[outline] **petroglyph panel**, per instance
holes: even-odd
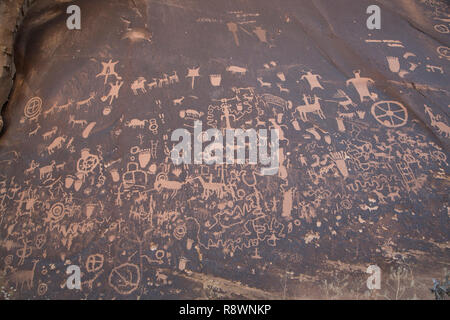
[[[339,0],[339,7],[326,1],[163,1],[98,1],[79,1],[83,17],[81,30],[67,30],[64,18],[45,24],[49,1],[31,8],[33,15],[24,23],[16,48],[17,80],[3,115],[6,124],[0,139],[0,272],[20,298],[130,299],[143,298],[393,298],[430,298],[431,277],[438,278],[449,263],[449,157],[450,135],[449,102],[449,12],[444,1],[377,1],[391,13],[383,19],[381,31],[365,29],[367,3]],[[217,129],[225,140],[227,131],[252,130],[258,135],[258,148],[278,153],[275,175],[265,163],[249,161],[249,141],[235,144],[227,150],[224,141],[202,140],[196,150],[194,139],[206,139],[208,129]],[[427,285],[367,293],[365,269],[376,263],[397,287],[415,278]],[[189,132],[192,163],[175,164],[170,154],[177,142],[170,137],[177,128]],[[248,156],[244,162],[206,164],[215,148]],[[81,290],[68,290],[66,268],[72,264],[81,267]],[[278,131],[276,150],[270,136],[260,134],[262,129]],[[202,122],[202,132],[195,136],[195,122]],[[404,20],[405,15],[417,22],[414,28]]]

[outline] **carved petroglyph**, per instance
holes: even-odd
[[[446,194],[448,158],[446,144],[450,135],[446,91],[441,88],[447,76],[446,47],[433,48],[428,57],[418,50],[413,54],[405,40],[361,40],[360,47],[384,49],[372,53],[379,70],[367,68],[356,59],[344,64],[336,51],[327,56],[327,65],[315,47],[296,46],[296,54],[288,56],[295,17],[282,12],[280,23],[268,26],[265,15],[237,10],[212,17],[191,18],[195,26],[215,26],[204,30],[216,32],[190,44],[206,43],[212,47],[195,57],[177,47],[181,42],[161,38],[160,30],[172,31],[155,23],[133,27],[134,20],[127,15],[127,30],[118,29],[119,50],[126,43],[128,57],[117,52],[113,42],[102,46],[100,53],[91,52],[81,67],[62,71],[73,74],[55,88],[43,79],[34,83],[24,76],[27,89],[11,98],[19,107],[7,111],[11,122],[8,134],[16,144],[5,141],[0,152],[0,265],[9,281],[26,297],[53,298],[64,292],[68,297],[135,298],[221,295],[218,282],[242,289],[243,285],[224,281],[231,266],[257,279],[281,274],[286,296],[298,291],[289,281],[308,277],[299,273],[333,256],[352,261],[362,256],[383,260],[384,249],[377,245],[387,237],[403,242],[404,233],[431,251],[428,257],[443,255],[428,239],[445,239],[445,230],[430,227],[447,219]],[[259,142],[256,151],[266,150],[265,160],[275,153],[279,161],[275,168],[246,156],[252,151],[248,137],[233,145],[226,143],[227,131],[254,129]],[[176,129],[194,131],[180,155],[200,159],[200,163],[174,163],[170,155],[175,145],[170,136]],[[69,292],[65,285],[65,266],[79,265],[82,276],[82,289]],[[131,60],[143,48],[156,54],[168,48],[168,57],[140,55],[139,59]],[[424,74],[437,82],[429,85],[417,83],[415,77]],[[263,134],[263,129],[276,130],[279,145]],[[221,154],[234,154],[231,163],[212,161]],[[138,0],[134,11],[141,20],[146,14]],[[255,58],[245,60],[241,53],[253,47]],[[445,27],[429,28],[437,36],[445,35]],[[209,268],[218,274],[216,278],[200,273]],[[179,29],[184,37],[191,37],[192,29]],[[193,130],[197,121],[205,125],[198,133]],[[390,257],[406,263],[405,254]],[[243,162],[234,160],[244,150]],[[222,53],[221,57],[206,56],[215,52]],[[194,147],[196,139],[201,141],[199,148]],[[76,52],[67,57],[80,58]],[[439,139],[430,136],[433,130]]]

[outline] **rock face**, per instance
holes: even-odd
[[[15,75],[14,54],[14,42],[18,29],[30,7],[36,0],[4,0],[0,2],[0,69],[0,133],[3,127],[3,121],[1,115],[1,110],[5,103],[7,103],[10,92],[13,86],[13,80]]]
[[[447,22],[445,1],[377,0],[382,8],[382,30],[366,29],[368,0],[181,0],[159,1],[133,0],[78,0],[81,11],[81,30],[69,30],[66,25],[68,1],[39,0],[30,9],[15,42],[16,82],[2,113],[6,123],[0,141],[0,270],[4,270],[22,299],[73,298],[244,298],[253,299],[276,298],[431,298],[432,278],[443,279],[443,267],[448,265],[448,212],[450,123],[448,118],[450,53]],[[245,162],[229,164],[194,163],[179,165],[173,161],[171,151],[178,142],[171,139],[176,129],[198,139],[194,124],[198,119],[205,129],[219,134],[240,129],[257,130],[261,147],[276,147],[270,132],[266,137],[260,130],[278,129],[279,139],[279,161],[275,175],[258,154],[257,165]],[[69,265],[81,267],[82,290],[68,290],[64,286]],[[368,265],[377,265],[382,272],[381,290],[370,291],[366,285]],[[206,149],[210,142],[184,151],[192,157],[213,158]],[[251,143],[243,143],[230,150],[246,150]],[[223,141],[213,139],[223,152]]]

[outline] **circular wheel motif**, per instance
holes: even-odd
[[[40,113],[42,109],[42,99],[39,97],[32,97],[27,103],[24,110],[24,114],[26,118],[31,119],[36,118]]]
[[[403,105],[398,102],[394,101],[381,101],[374,104],[371,111],[375,119],[384,126],[392,128],[404,126],[407,123],[408,117],[407,109]]]
[[[450,58],[450,48],[443,46],[441,46],[437,48],[437,52],[442,56],[448,59]]]
[[[45,295],[48,289],[48,285],[45,283],[40,283],[38,286],[38,287],[37,291],[39,296],[41,296]]]
[[[88,257],[86,261],[86,268],[88,272],[95,272],[100,270],[103,266],[104,260],[104,256],[101,254],[93,254]]]
[[[108,278],[110,286],[115,289],[115,291],[119,293],[124,295],[129,294],[136,290],[139,286],[140,280],[140,270],[135,264],[125,263],[113,269],[111,273]]]
[[[448,27],[446,25],[440,24],[441,25],[436,25],[435,24],[434,29],[437,31],[444,34],[450,33],[450,31]]]
[[[79,159],[78,166],[78,171],[85,173],[87,173],[93,171],[97,166],[99,162],[99,160],[97,156],[93,155],[89,155],[85,158],[83,158]]]
[[[186,226],[184,223],[177,226],[176,227],[173,233],[174,237],[179,240],[180,240],[185,237],[185,236],[187,232]]]
[[[49,219],[53,222],[57,222],[61,220],[64,216],[65,215],[64,206],[62,203],[55,203],[50,210],[50,212]]]

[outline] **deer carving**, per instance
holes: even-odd
[[[33,287],[33,282],[36,265],[39,261],[40,260],[33,260],[33,266],[31,270],[20,270],[13,273],[9,275],[8,279],[7,279],[9,284],[9,282],[14,282],[17,290],[18,288],[19,283],[20,283],[22,291],[24,284],[27,284],[28,289],[31,290]]]

